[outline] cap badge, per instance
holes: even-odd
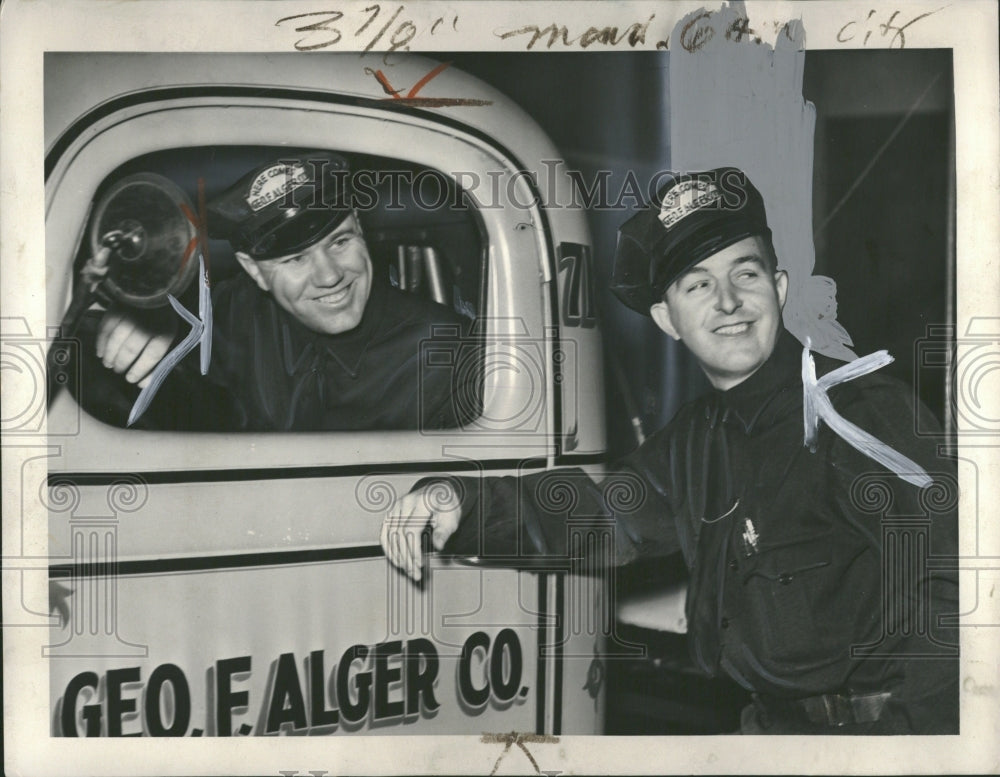
[[[682,181],[670,188],[663,198],[658,218],[665,229],[669,229],[684,218],[694,212],[717,204],[722,201],[722,196],[716,185],[711,181],[691,179]]]
[[[256,212],[282,197],[291,191],[308,182],[310,178],[304,167],[300,165],[293,166],[278,164],[267,168],[256,176],[250,186],[246,200],[251,209]]]

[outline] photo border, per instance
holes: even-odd
[[[580,773],[820,773],[980,772],[996,769],[996,731],[1000,729],[998,649],[1000,598],[993,594],[1000,575],[1000,516],[991,485],[999,480],[997,437],[959,435],[962,611],[990,625],[962,629],[962,733],[959,737],[771,738],[766,743],[746,737],[629,738],[561,736],[556,743],[468,737],[409,736],[379,739],[377,749],[369,737],[82,741],[49,737],[48,665],[42,654],[49,630],[4,625],[4,734],[6,771],[24,774],[277,774],[307,772],[402,774],[418,770],[433,773]],[[178,1],[132,3],[7,0],[0,29],[0,252],[3,282],[0,301],[5,320],[23,321],[30,334],[43,337],[53,323],[45,320],[44,241],[43,55],[45,51],[292,51],[302,37],[278,19],[338,7],[357,14],[369,3]],[[747,2],[749,19],[801,19],[808,49],[893,47],[900,37],[873,24],[870,10],[884,21],[898,8],[898,20],[927,16],[905,28],[905,47],[952,49],[954,58],[957,204],[957,334],[960,339],[985,322],[1000,323],[997,281],[1000,199],[998,139],[997,6],[992,2],[876,4],[848,2]],[[668,37],[676,22],[697,8],[718,9],[722,3],[599,3],[570,1],[555,3],[528,2],[455,2],[397,3],[419,31],[408,44],[411,51],[525,50],[530,36],[502,37],[499,32],[528,24],[563,23],[583,33],[588,26],[625,28],[653,17],[640,49],[650,50]],[[46,511],[23,494],[5,464],[3,490],[3,612],[17,612],[23,601],[47,601],[24,570],[47,565]],[[6,437],[5,455],[20,447],[43,456],[48,442],[43,434],[32,439]],[[429,32],[438,18],[459,18],[454,31]],[[363,49],[365,38],[338,42],[336,50]],[[984,417],[1000,418],[995,396]],[[766,23],[761,37],[774,41]],[[566,48],[581,56],[579,44]]]

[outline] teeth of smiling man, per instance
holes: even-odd
[[[728,335],[737,335],[748,331],[751,325],[750,322],[742,322],[737,324],[727,325],[719,327],[714,330],[715,334]]]
[[[347,295],[350,289],[350,285],[338,291],[316,298],[317,301],[326,304],[335,304],[343,300]]]

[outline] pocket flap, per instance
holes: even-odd
[[[758,577],[784,584],[791,583],[797,575],[807,573],[813,570],[829,566],[832,559],[832,549],[829,541],[818,541],[814,539],[796,544],[787,544],[770,549],[762,548],[743,562],[744,582],[748,582],[751,578]]]

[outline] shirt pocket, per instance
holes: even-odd
[[[746,645],[761,664],[782,675],[824,660],[829,656],[831,635],[830,613],[817,611],[817,604],[828,598],[831,587],[838,585],[833,574],[838,549],[827,539],[795,543],[769,548],[762,547],[743,561],[740,601],[742,631]]]

